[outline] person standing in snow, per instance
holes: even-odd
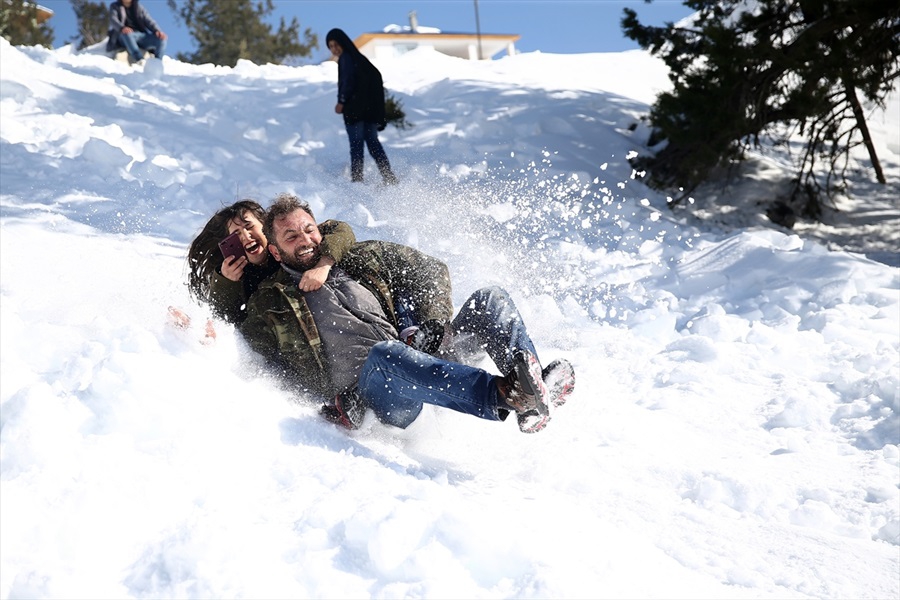
[[[563,404],[574,387],[574,373],[568,362],[559,359],[543,370],[518,310],[507,293],[498,286],[476,290],[453,320],[449,271],[443,262],[407,246],[383,241],[367,241],[354,244],[330,271],[323,287],[307,293],[297,287],[305,271],[318,263],[323,240],[309,206],[293,196],[283,195],[269,208],[263,227],[272,256],[282,265],[275,275],[263,281],[248,302],[246,318],[239,329],[247,343],[282,377],[299,392],[323,400],[322,416],[353,430],[359,427],[368,408],[384,423],[405,429],[419,416],[425,402],[488,420],[502,421],[515,411],[520,431],[529,433],[540,431],[549,423],[551,408]],[[492,358],[501,375],[442,358],[453,354],[455,340],[472,340]],[[405,327],[398,305],[405,305],[415,325]]]
[[[342,29],[334,28],[326,34],[326,44],[338,62],[338,91],[335,112],[342,115],[349,140],[351,163],[351,181],[363,182],[364,145],[367,147],[383,178],[384,183],[388,185],[397,183],[397,179],[391,168],[388,158],[378,137],[378,132],[386,126],[384,87],[381,73],[358,49]]]
[[[279,264],[268,252],[268,241],[263,232],[264,208],[254,200],[244,199],[220,210],[213,215],[190,245],[187,258],[189,291],[195,299],[210,306],[214,316],[238,325],[246,316],[245,306],[248,299],[256,290],[261,281],[278,271]],[[303,280],[299,282],[300,289],[307,291],[318,289],[324,282],[330,269],[357,240],[351,226],[343,221],[329,220],[320,224],[318,232],[322,239],[318,262],[305,272]],[[237,231],[244,249],[244,256],[224,258],[218,246],[219,241]]]
[[[128,52],[130,61],[133,64],[143,59],[144,50],[151,50],[156,57],[161,59],[164,55],[168,36],[162,31],[146,9],[139,4],[139,0],[116,0],[110,4],[107,52],[113,52],[123,48]]]

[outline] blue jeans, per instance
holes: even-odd
[[[397,340],[377,343],[370,351],[359,377],[359,393],[381,422],[406,429],[417,417],[425,404],[432,404],[488,420],[501,420],[507,415],[497,410],[507,408],[500,399],[494,375],[482,369],[450,361],[417,351]],[[465,303],[452,323],[452,336],[469,335],[486,351],[503,375],[513,372],[513,353],[521,348],[536,353],[518,311],[506,291],[496,286],[476,291]]]
[[[509,295],[503,288],[493,286],[479,289],[466,300],[451,324],[452,338],[457,351],[466,350],[465,346],[485,351],[503,375],[511,373],[514,367],[513,357],[516,350],[527,350],[537,358],[538,354],[528,334],[520,313]]]
[[[152,50],[157,58],[162,58],[165,52],[166,44],[167,40],[158,37],[153,33],[149,33],[134,31],[128,34],[120,33],[119,38],[119,44],[126,49],[133,60],[137,61],[143,58],[143,50]]]
[[[383,147],[378,138],[378,128],[376,123],[361,121],[345,122],[345,126],[348,136],[350,146],[351,166],[351,181],[362,181],[364,168],[364,145],[368,148],[370,154],[375,161],[382,176],[387,183],[394,183],[396,179]]]

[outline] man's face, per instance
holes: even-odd
[[[239,232],[240,238],[243,245],[249,261],[253,264],[258,265],[264,263],[267,257],[267,240],[262,230],[262,224],[250,211],[245,211],[241,217],[234,219],[228,223],[228,234]]]
[[[275,258],[290,268],[302,271],[312,268],[319,260],[321,256],[320,246],[322,237],[314,220],[307,212],[301,209],[297,209],[293,212],[280,218],[276,218],[273,225],[274,240],[270,240],[269,250]]]

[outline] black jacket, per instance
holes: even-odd
[[[332,29],[328,34],[326,39],[336,41],[343,49],[338,61],[338,87],[337,102],[343,105],[343,116],[346,123],[361,121],[378,124],[380,129],[386,125],[385,104],[385,96],[382,77],[379,71],[359,50],[342,30]]]

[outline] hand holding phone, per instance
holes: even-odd
[[[242,241],[241,243],[239,232],[234,232],[219,242],[219,247],[222,254],[226,261],[233,257],[237,258],[246,255]]]

